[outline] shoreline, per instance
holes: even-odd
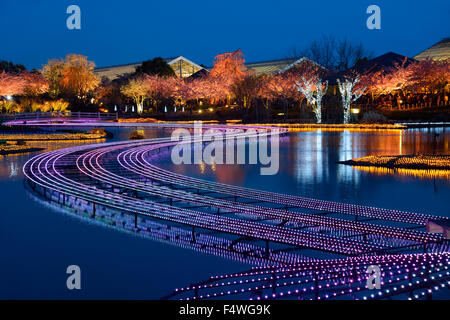
[[[104,139],[108,138],[110,134],[106,133],[105,134],[89,133],[31,133],[27,134],[7,133],[0,133],[0,140],[7,141],[23,141],[28,142],[51,141],[76,141],[93,140]]]
[[[5,156],[9,155],[26,153],[35,152],[45,150],[45,148],[39,148],[33,147],[31,148],[16,149],[8,150],[2,150],[4,149],[0,148],[0,154],[1,156]]]
[[[359,158],[342,161],[336,163],[354,166],[374,167],[396,169],[411,169],[434,170],[450,170],[450,155],[397,155],[393,156],[370,156]]]
[[[285,128],[292,131],[301,130],[396,130],[401,130],[425,128],[443,128],[450,127],[450,122],[411,122],[407,121],[403,122],[383,123],[353,123],[349,124],[335,123],[323,123],[319,124],[315,123],[284,123],[278,122],[244,123],[240,120],[228,120],[224,121],[214,120],[197,120],[203,124],[218,125],[230,125],[253,126],[268,126],[272,127]],[[33,121],[27,121],[27,124],[20,121],[10,121],[2,124],[6,126],[28,128],[60,127],[138,127],[140,126],[145,127],[149,126],[154,127],[164,127],[171,124],[177,125],[196,122],[196,120],[186,121],[168,121],[156,120],[153,118],[124,118],[117,121],[91,121],[69,120],[58,122],[50,120],[46,121],[42,119]]]

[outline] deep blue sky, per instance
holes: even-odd
[[[264,0],[256,1],[230,0],[220,1],[180,1],[176,0],[164,1],[91,1],[78,0],[64,1],[26,0],[22,1],[0,0],[0,58],[23,64],[29,68],[39,68],[51,58],[64,56],[69,53],[85,54],[99,66],[104,66],[141,61],[157,56],[168,57],[182,55],[200,64],[211,65],[215,54],[242,48],[247,62],[286,57],[290,47],[305,47],[309,42],[326,34],[347,38],[353,41],[360,41],[377,55],[392,51],[409,56],[413,56],[445,37],[450,36],[450,0],[403,0],[395,1],[391,0],[305,1]],[[366,25],[366,8],[371,4],[380,5],[382,15],[382,30],[367,30]],[[80,5],[82,20],[80,31],[71,31],[66,28],[66,7],[71,4]]]

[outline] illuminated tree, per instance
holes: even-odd
[[[24,78],[19,75],[10,74],[10,73],[9,73],[4,72],[0,73],[0,96],[9,96],[22,94],[24,89],[26,85],[26,82]]]
[[[45,101],[42,107],[41,111],[45,112],[54,111],[59,112],[63,112],[67,110],[69,106],[69,103],[61,99],[53,101]]]
[[[140,115],[143,111],[143,105],[145,100],[148,96],[150,87],[149,86],[149,82],[147,77],[137,77],[139,78],[130,79],[129,82],[121,87],[121,93],[124,95],[133,99],[137,107],[137,111]]]
[[[270,85],[272,81],[273,75],[269,74],[263,74],[259,76],[259,80],[258,97],[264,101],[264,106],[266,110],[266,114],[268,119],[270,118],[270,104],[271,100],[275,97],[270,89]]]
[[[313,108],[313,110],[316,116],[317,123],[321,123],[322,121],[322,100],[328,89],[328,81],[322,82],[322,80],[318,78],[316,80],[316,96],[315,100],[316,100],[315,108]]]
[[[219,96],[226,95],[229,103],[232,95],[232,88],[235,83],[242,80],[246,75],[246,71],[245,62],[242,51],[239,49],[235,51],[230,53],[220,54],[216,56],[213,65],[213,67],[210,72],[207,82],[205,85],[210,86],[216,91],[220,90],[224,92],[217,95]]]
[[[396,64],[392,70],[385,71],[381,70],[377,72],[370,72],[360,76],[360,81],[359,85],[367,87],[367,93],[371,94],[373,100],[377,96],[383,95],[390,94],[394,92],[400,92],[403,96],[403,92],[408,85],[412,70],[407,64],[408,60],[406,56],[404,60],[401,64]]]
[[[101,105],[114,105],[121,104],[122,100],[122,95],[120,92],[120,84],[116,81],[111,81],[105,77],[101,82],[101,83],[96,89],[94,94],[95,98],[99,103]]]
[[[210,72],[210,76],[216,78],[239,79],[244,77],[246,69],[242,51],[239,49],[235,51],[230,53],[225,53],[217,55],[214,60],[213,67]]]
[[[322,101],[323,97],[326,93],[328,88],[328,81],[324,82],[318,77],[312,77],[306,80],[303,75],[300,80],[296,82],[297,89],[306,97],[308,103],[312,108],[313,113],[315,114],[317,123],[322,123]]]
[[[21,76],[25,83],[23,91],[23,94],[30,96],[37,96],[45,93],[48,92],[49,88],[49,84],[41,74],[37,72],[26,72],[22,74],[21,75]]]
[[[419,62],[411,64],[408,68],[409,73],[408,86],[417,92],[431,93],[435,94],[443,91],[450,82],[450,59],[440,61],[436,61],[431,59],[426,59]]]
[[[100,82],[99,77],[94,72],[95,65],[92,61],[88,61],[86,56],[75,54],[66,55],[62,76],[61,83],[66,93],[75,96],[82,101],[86,101],[89,93],[93,92]]]
[[[305,96],[309,105],[312,106],[315,104],[316,100],[314,94],[315,92],[314,87],[315,83],[315,79],[313,78],[306,79],[303,75],[300,80],[296,82],[296,86],[299,91]]]
[[[286,120],[289,100],[294,99],[299,99],[301,95],[298,92],[295,87],[295,82],[296,80],[294,74],[285,73],[287,74],[278,74],[273,76],[267,81],[266,86],[266,94],[274,100],[281,102],[283,109],[285,118]]]
[[[61,94],[61,81],[63,77],[64,67],[64,59],[53,59],[48,61],[47,65],[44,65],[42,73],[44,77],[47,81],[49,85],[49,89],[48,91],[51,97],[56,98]]]
[[[163,80],[164,84],[164,91],[163,95],[167,99],[172,99],[175,106],[181,106],[185,105],[191,94],[191,91],[189,87],[186,83],[185,79],[176,77],[172,77],[170,78],[166,78]]]
[[[241,80],[234,83],[232,87],[232,91],[234,95],[238,100],[242,102],[243,107],[246,109],[251,107],[254,99],[257,98],[259,87],[259,77],[252,75],[248,75]]]
[[[359,99],[364,92],[366,88],[364,87],[360,88],[356,88],[356,85],[359,81],[359,77],[357,76],[352,79],[346,79],[345,82],[341,82],[338,78],[337,81],[338,85],[342,99],[343,108],[344,114],[344,123],[347,124],[350,122],[350,111],[351,103]]]
[[[68,54],[65,59],[55,59],[51,60],[43,67],[43,74],[49,85],[49,92],[52,97],[57,97],[63,94],[64,95],[71,99],[75,99],[84,103],[86,103],[89,95],[96,89],[100,82],[99,77],[94,72],[95,65],[92,61],[88,61],[86,57],[78,54]]]

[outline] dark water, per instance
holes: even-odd
[[[363,169],[335,163],[335,162],[370,155],[401,155],[424,153],[450,154],[450,129],[418,129],[403,131],[309,131],[292,133],[280,141],[280,169],[278,174],[273,176],[261,176],[259,166],[207,165],[173,166],[169,160],[165,162],[164,167],[179,173],[221,182],[277,192],[351,203],[441,215],[450,216],[448,201],[450,194],[450,171],[399,170],[397,171],[377,168]],[[435,133],[439,134],[435,141]]]
[[[170,292],[174,288],[203,280],[213,275],[245,270],[249,265],[142,238],[90,223],[53,210],[32,199],[24,189],[21,167],[31,155],[0,157],[1,204],[0,223],[0,299],[114,298],[157,299]],[[283,138],[280,147],[280,172],[274,176],[260,176],[258,166],[204,165],[174,166],[166,159],[161,161],[163,166],[181,173],[227,183],[304,196],[449,216],[450,176],[437,172],[432,174],[415,171],[392,172],[387,170],[375,170],[369,171],[338,164],[336,161],[373,154],[449,153],[449,130],[436,129],[432,130],[384,131],[309,131],[293,133]],[[66,290],[66,267],[72,264],[80,265],[82,274],[82,290]],[[127,139],[133,128],[109,129],[114,132],[114,140]],[[170,135],[170,131],[142,129],[147,138]],[[62,146],[50,143],[44,146],[52,150]]]

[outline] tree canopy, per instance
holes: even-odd
[[[296,58],[306,57],[317,63],[327,69],[334,72],[342,71],[355,66],[359,62],[372,56],[372,53],[365,48],[362,43],[352,43],[347,38],[337,39],[332,36],[328,36],[324,35],[319,39],[313,41],[307,46],[299,50],[295,48],[291,49],[288,55],[289,57]]]
[[[23,65],[19,64],[14,64],[14,63],[3,60],[0,60],[0,72],[4,72],[14,74],[19,74],[25,71],[26,69]]]
[[[82,102],[86,102],[88,95],[96,89],[100,82],[99,77],[94,72],[95,65],[92,61],[88,61],[86,56],[75,54],[68,54],[65,59],[55,59],[51,60],[43,67],[43,74],[49,85],[49,92],[51,96],[55,98],[62,95],[72,100],[77,100]]]
[[[162,77],[172,77],[176,75],[174,71],[170,65],[162,58],[161,57],[157,57],[151,60],[144,61],[140,66],[136,67],[136,73],[139,75],[147,74],[148,75],[156,75]]]

